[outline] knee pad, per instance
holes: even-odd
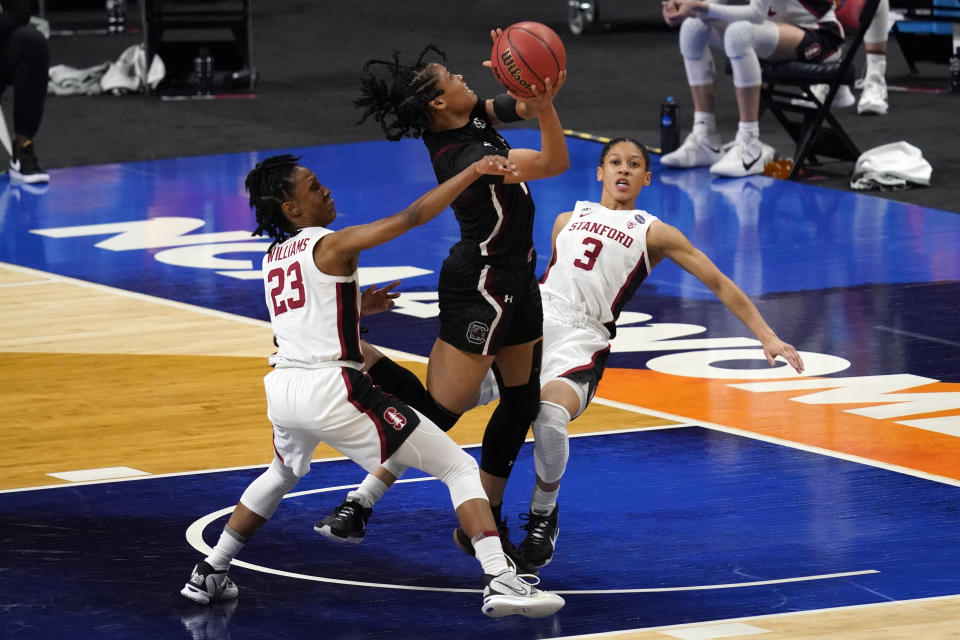
[[[424,396],[423,407],[413,407],[417,409],[438,426],[444,432],[449,431],[456,423],[462,414],[452,412],[438,404],[428,389]]]
[[[501,388],[501,399],[484,432],[481,457],[481,469],[490,474],[502,478],[509,477],[513,464],[525,440],[531,423],[538,413],[540,404],[540,393],[539,378],[520,386]]]
[[[368,373],[374,383],[387,393],[395,396],[413,408],[418,408],[424,405],[426,393],[424,385],[414,373],[398,364],[385,355],[369,368]]]
[[[568,427],[571,417],[565,408],[554,403],[541,401],[539,413],[533,424],[535,443],[534,457],[537,476],[547,483],[554,483],[561,479],[566,467],[569,456]]]
[[[729,58],[738,58],[743,56],[753,49],[753,25],[747,21],[737,21],[729,24],[724,34],[724,51]]]
[[[461,450],[461,454],[452,462],[445,473],[438,477],[447,487],[455,510],[467,500],[476,499],[488,500],[480,480],[477,462],[473,457]]]
[[[268,519],[272,516],[284,495],[297,485],[299,479],[292,471],[275,458],[267,469],[247,487],[239,500],[252,511],[263,518]]]
[[[724,48],[730,62],[735,86],[741,88],[760,86],[762,80],[761,70],[757,53],[754,49],[754,34],[753,25],[745,20],[731,23],[724,34]]]
[[[710,28],[703,19],[690,17],[682,22],[680,29],[679,40],[679,44],[681,55],[686,59],[699,59],[707,50],[710,34]]]

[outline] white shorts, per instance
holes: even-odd
[[[554,380],[560,380],[570,385],[580,398],[580,406],[577,415],[583,411],[592,399],[602,376],[610,350],[609,340],[606,335],[598,333],[595,328],[588,326],[577,326],[545,318],[543,327],[544,335],[544,349],[541,372],[541,387]]]
[[[275,451],[281,462],[301,478],[308,473],[315,449],[322,441],[331,446],[371,473],[399,447],[421,421],[415,411],[373,385],[366,373],[349,367],[331,366],[317,369],[277,368],[264,377],[268,417],[273,425]]]

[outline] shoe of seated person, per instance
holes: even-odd
[[[694,131],[687,136],[682,144],[675,150],[660,157],[662,165],[672,168],[688,168],[711,165],[719,160],[722,156],[720,137],[716,134],[704,134]]]
[[[888,110],[887,87],[884,76],[877,74],[869,74],[864,79],[862,85],[862,92],[857,107],[858,114],[873,115],[885,115]]]
[[[220,601],[236,599],[238,595],[238,588],[228,576],[226,570],[215,570],[207,561],[200,561],[194,568],[189,579],[181,591],[182,595],[202,605],[206,605],[214,601]]]
[[[360,502],[349,497],[325,518],[316,523],[314,530],[330,540],[341,542],[358,543],[362,542],[365,536],[366,526],[373,509],[362,506]]]
[[[856,102],[856,98],[849,85],[840,85],[832,103],[832,107],[841,108],[845,108],[852,107]],[[829,85],[825,84],[817,84],[809,86],[811,91],[822,104],[824,102],[829,91]],[[801,98],[792,99],[791,104],[813,108],[817,107],[812,101]]]
[[[535,588],[537,583],[531,583],[517,575],[512,567],[495,576],[484,575],[483,604],[482,611],[487,616],[496,618],[512,615],[520,615],[530,618],[540,618],[552,615],[564,606],[565,602],[562,596]]]
[[[748,142],[738,138],[730,146],[722,158],[710,167],[710,173],[717,176],[733,178],[759,174],[763,173],[767,163],[771,161],[775,154],[773,148],[757,140]]]

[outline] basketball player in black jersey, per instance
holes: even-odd
[[[426,392],[421,399],[405,398],[445,430],[452,427],[467,408],[472,407],[479,385],[492,366],[496,375],[501,399],[484,432],[481,460],[481,478],[508,554],[523,562],[509,542],[506,520],[501,518],[502,498],[509,474],[539,407],[539,379],[542,338],[542,313],[532,236],[535,206],[527,182],[559,175],[570,166],[565,137],[553,101],[565,80],[565,71],[545,81],[545,89],[523,99],[507,93],[486,99],[479,98],[458,74],[453,73],[440,61],[426,61],[430,57],[445,58],[441,51],[429,45],[412,65],[403,64],[398,53],[390,60],[371,60],[365,65],[360,98],[354,104],[363,111],[361,122],[373,116],[389,140],[422,136],[439,183],[486,154],[502,154],[517,166],[518,176],[482,178],[463,191],[452,205],[462,235],[444,262],[439,277],[440,332],[429,357]],[[363,537],[371,506],[405,469],[388,460],[330,515],[315,526],[318,532],[332,539],[357,541]],[[539,120],[541,149],[512,149],[495,126],[531,118]],[[468,552],[470,540],[457,529],[457,543]]]

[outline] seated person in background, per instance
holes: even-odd
[[[680,47],[694,106],[693,130],[678,149],[661,157],[666,167],[685,168],[709,165],[711,173],[727,177],[739,177],[762,173],[766,164],[773,156],[773,149],[761,143],[759,137],[759,101],[761,82],[760,59],[773,61],[794,59],[810,62],[822,62],[839,54],[844,35],[835,13],[832,0],[750,0],[749,5],[722,5],[699,0],[667,0],[662,3],[663,17],[669,26],[680,26]],[[710,47],[722,47],[731,64],[739,115],[738,131],[732,146],[724,153],[716,130],[714,85],[716,74]]]
[[[0,0],[0,97],[10,83],[14,88],[14,135],[10,173],[12,177],[28,183],[49,182],[49,175],[39,166],[32,140],[38,131],[42,117],[47,88],[49,60],[49,49],[45,37],[30,24],[30,0]]]

